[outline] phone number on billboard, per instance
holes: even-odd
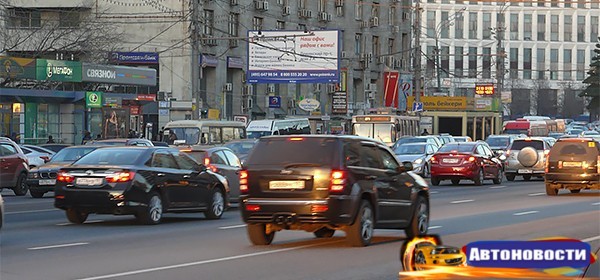
[[[290,73],[290,72],[277,73],[273,73],[269,72],[271,73],[253,73],[252,72],[251,77],[308,77],[308,73],[298,73],[294,72]]]

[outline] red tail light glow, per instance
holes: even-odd
[[[437,164],[437,159],[433,156],[430,158],[430,162],[435,164],[436,162]]]
[[[326,212],[328,209],[328,205],[312,205],[311,208],[311,212],[315,213]]]
[[[330,186],[329,190],[333,193],[339,193],[343,191],[345,187],[346,183],[346,172],[344,171],[335,170],[331,172]]]
[[[204,157],[204,164],[207,168],[216,173],[217,171],[218,173],[218,168],[212,165],[211,164],[210,158],[206,157],[205,159]]]
[[[123,171],[125,172],[120,172],[109,175],[105,177],[107,182],[110,183],[127,182],[133,180],[135,173],[130,171]]]
[[[598,155],[596,164],[597,166],[597,173],[600,173],[600,156],[599,157]]]
[[[260,205],[251,204],[247,204],[245,207],[246,211],[253,211],[251,212],[259,211],[260,209]]]
[[[73,183],[75,178],[71,175],[63,171],[59,171],[57,175],[57,181],[62,182],[69,183]]]
[[[545,173],[548,173],[549,171],[549,156],[547,153],[545,156]]]
[[[471,156],[468,158],[469,163],[470,162],[473,162],[477,159],[475,157]]]
[[[240,193],[243,194],[247,194],[248,192],[248,172],[245,170],[241,170],[239,173],[239,185]]]
[[[302,141],[305,139],[301,137],[293,137],[288,139],[291,141]]]

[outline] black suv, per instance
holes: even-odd
[[[392,152],[385,144],[372,139],[353,136],[303,136],[272,136],[260,138],[240,173],[240,207],[243,219],[247,224],[247,230],[250,241],[256,245],[267,245],[272,242],[275,232],[288,229],[313,232],[316,237],[331,237],[337,229],[345,231],[347,240],[352,246],[367,246],[371,241],[374,228],[403,229],[409,237],[427,234],[429,219],[429,187],[423,179],[410,171],[412,167],[411,162],[399,163]]]
[[[554,196],[558,194],[560,188],[569,189],[571,193],[579,193],[581,189],[600,189],[600,144],[590,138],[564,138],[557,141],[552,147],[546,160],[545,181],[546,191],[547,195]]]

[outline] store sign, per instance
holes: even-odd
[[[76,61],[50,60],[44,59],[36,59],[36,79],[39,80],[57,81],[68,82],[82,82],[82,66],[80,62]]]
[[[320,104],[320,102],[316,100],[311,98],[306,98],[308,99],[304,99],[298,103],[298,107],[303,110],[311,112],[319,108]]]
[[[475,99],[475,108],[476,110],[487,111],[491,111],[492,109],[492,98],[490,97],[478,97],[476,98]]]
[[[151,68],[103,65],[98,65],[83,63],[82,66],[82,81],[116,84],[144,85],[155,86],[157,79],[156,70]]]
[[[0,77],[4,78],[21,79],[36,79],[36,61],[35,59],[0,56]]]
[[[476,84],[475,87],[475,93],[478,95],[494,95],[495,92],[493,84]]]
[[[421,96],[419,101],[423,103],[423,111],[432,110],[465,110],[467,107],[467,97],[457,97],[435,96]],[[412,107],[413,102],[415,102],[415,98],[412,96],[407,97],[407,104]]]
[[[200,55],[199,58],[199,63],[203,68],[206,67],[217,67],[219,61],[217,57],[216,56],[208,55]]]
[[[140,113],[140,106],[133,105],[131,106],[130,107],[130,114],[133,115],[139,115]]]
[[[244,61],[242,58],[238,57],[232,57],[228,56],[227,59],[227,68],[232,68],[243,69],[244,67]]]
[[[105,96],[103,104],[104,106],[115,107],[121,107],[122,105],[122,98],[120,97],[109,97]]]
[[[347,102],[347,93],[345,92],[335,92],[332,97],[332,113],[335,114],[347,114],[348,105]]]
[[[119,63],[140,64],[159,64],[159,54],[152,52],[113,52],[111,55],[111,59],[113,63]]]
[[[136,99],[136,100],[141,101],[156,101],[156,94],[137,94]]]
[[[87,93],[86,91],[86,96],[85,100],[86,108],[102,108],[102,92],[92,92],[88,91]]]
[[[281,108],[281,97],[279,96],[269,96],[268,99],[269,104],[268,107],[271,108]]]

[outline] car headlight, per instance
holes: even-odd
[[[421,158],[414,160],[414,164],[421,164],[423,161],[423,159]]]
[[[32,172],[28,173],[28,178],[33,179],[37,179],[39,176],[40,175],[36,172]]]
[[[500,160],[503,161],[507,159],[506,155],[505,154],[501,154],[499,157]]]

